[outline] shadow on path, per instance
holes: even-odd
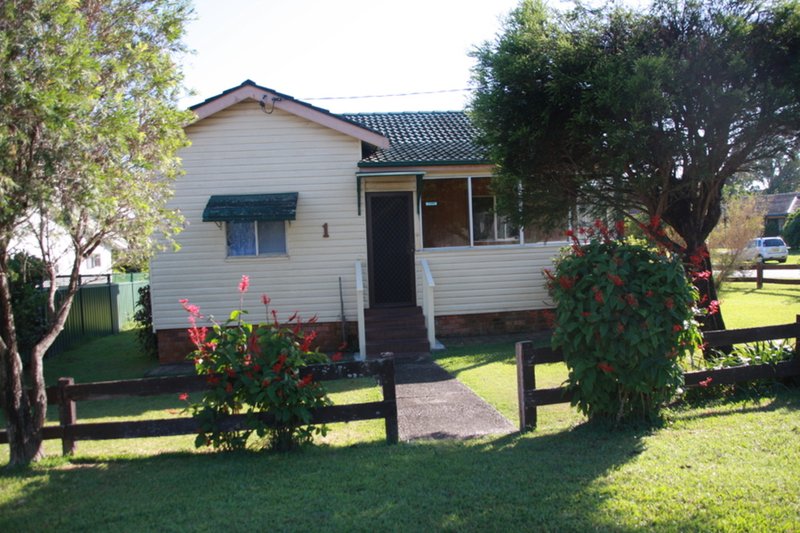
[[[396,365],[397,399],[400,440],[441,439],[463,439],[492,434],[506,434],[516,431],[515,426],[495,409],[427,357],[414,360],[397,360]]]

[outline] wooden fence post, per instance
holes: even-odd
[[[527,391],[536,389],[534,364],[533,343],[529,341],[516,342],[515,349],[517,373],[518,402],[520,422],[520,432],[523,433],[530,430],[535,429],[537,422],[537,410],[535,404],[529,404],[526,399]]]
[[[399,439],[399,435],[396,394],[395,379],[395,369],[394,360],[390,358],[383,361],[380,377],[383,396],[383,400],[387,407],[387,411],[385,415],[385,423],[387,444],[397,444]]]
[[[74,425],[77,421],[76,408],[76,403],[68,398],[67,391],[67,387],[74,384],[74,379],[70,377],[63,377],[58,379],[58,397],[59,419],[62,430],[62,454],[65,456],[71,455],[75,452],[76,444],[70,433],[70,426]]]
[[[764,265],[763,261],[757,263],[756,274],[757,272],[756,279],[756,289],[762,289],[763,285],[763,275],[764,270],[763,265]]]

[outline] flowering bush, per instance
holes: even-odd
[[[223,325],[212,320],[212,329],[197,325],[201,310],[186,300],[180,300],[190,319],[189,336],[197,349],[189,356],[194,360],[197,373],[204,376],[212,387],[205,392],[201,401],[190,408],[201,423],[201,431],[196,440],[196,446],[210,446],[223,449],[241,449],[246,447],[249,437],[255,432],[259,437],[266,438],[265,445],[271,449],[285,451],[312,440],[314,434],[326,432],[324,426],[310,426],[311,409],[331,404],[325,391],[303,367],[310,364],[328,362],[327,356],[311,348],[317,333],[307,329],[316,319],[304,323],[296,313],[288,319],[289,326],[281,326],[276,310],[269,311],[269,298],[262,294],[262,301],[267,311],[267,322],[255,326],[245,321],[246,311],[242,310],[242,299],[249,286],[249,278],[244,275],[239,285],[240,309],[234,310]],[[220,423],[226,414],[246,414],[245,423],[231,429]],[[267,424],[259,415],[269,412],[274,418],[274,424]]]
[[[660,406],[673,395],[682,383],[682,371],[678,360],[693,351],[702,341],[694,316],[697,292],[687,280],[683,266],[678,258],[648,246],[646,242],[623,237],[624,227],[618,223],[615,237],[599,220],[592,229],[582,231],[587,235],[583,244],[573,232],[567,232],[573,241],[572,247],[564,250],[556,263],[555,272],[547,272],[550,291],[556,305],[553,347],[562,349],[569,370],[568,385],[573,393],[572,405],[591,418],[609,418],[617,422],[632,418],[650,419],[657,416]]]

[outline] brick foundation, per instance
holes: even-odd
[[[187,361],[187,355],[194,351],[194,346],[190,341],[186,329],[163,329],[157,331],[159,363],[164,364],[183,362]],[[341,322],[336,322],[316,323],[313,328],[318,334],[314,344],[323,352],[335,352],[341,344]],[[356,322],[346,322],[348,345],[347,352],[357,349],[358,339]]]
[[[458,337],[510,334],[544,330],[551,327],[552,315],[552,310],[527,310],[525,311],[518,311],[439,316],[435,318],[437,338]]]

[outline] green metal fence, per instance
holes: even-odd
[[[137,305],[139,288],[148,285],[149,281],[147,274],[118,274],[95,277],[88,283],[82,283],[77,294],[75,295],[65,327],[46,354],[52,356],[67,350],[76,343],[85,339],[114,334],[119,332],[132,321]],[[60,289],[57,298],[62,298],[63,289]]]

